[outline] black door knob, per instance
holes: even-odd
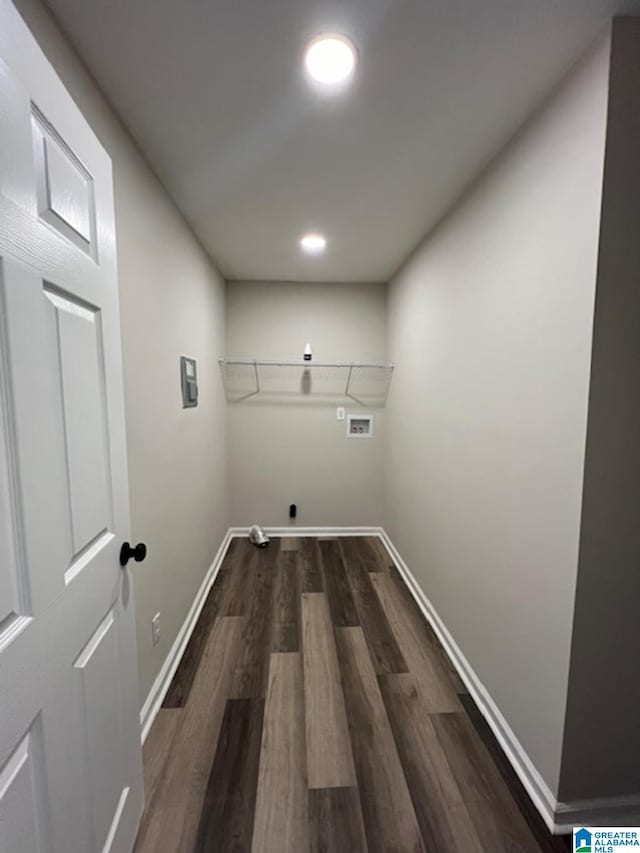
[[[128,542],[124,542],[121,548],[119,558],[121,567],[126,566],[129,560],[133,558],[135,562],[140,562],[145,559],[147,552],[147,546],[143,543],[139,543],[134,547]]]

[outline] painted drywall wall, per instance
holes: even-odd
[[[390,536],[553,794],[558,790],[577,565],[607,100],[609,41],[602,41],[533,117],[393,279],[389,289],[389,356],[397,365],[387,409],[386,500],[385,524]]]
[[[560,795],[564,801],[636,794],[636,815],[640,794],[639,758],[640,754],[638,655],[640,645],[640,435],[640,171],[637,160],[640,149],[640,113],[637,106],[640,87],[640,18],[621,18],[613,23],[610,91],[589,406],[580,553]]]
[[[142,704],[182,624],[227,527],[225,437],[225,400],[215,359],[224,353],[225,284],[47,12],[37,0],[19,0],[16,6],[113,161],[130,490],[133,540],[148,543],[148,558],[134,568],[140,679],[140,700]],[[197,409],[181,409],[179,356],[183,354],[197,358],[201,400]],[[160,610],[162,637],[157,647],[152,646],[151,618]]]
[[[254,523],[278,526],[288,524],[288,507],[293,502],[299,506],[298,525],[377,525],[382,523],[383,488],[384,408],[361,407],[342,397],[320,398],[315,387],[309,396],[298,392],[284,398],[265,394],[228,406],[228,436],[231,524],[242,526]],[[386,289],[383,285],[353,284],[229,282],[227,292],[227,354],[231,357],[279,359],[301,359],[305,342],[312,344],[314,360],[384,361],[386,354]],[[371,412],[374,416],[374,433],[371,439],[347,439],[345,422],[336,420],[336,406],[345,405],[348,413]]]

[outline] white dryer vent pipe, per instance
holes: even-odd
[[[253,525],[249,531],[249,541],[257,547],[262,548],[267,547],[269,543],[269,538],[261,527],[257,525]]]

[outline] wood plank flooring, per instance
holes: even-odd
[[[251,853],[268,853],[272,851],[305,850],[309,848],[308,795],[305,753],[304,710],[301,657],[299,653],[276,653],[271,656],[268,692],[257,786],[257,799]]]
[[[134,853],[464,853],[559,853],[571,849],[567,840],[550,836],[378,538],[321,539],[288,537],[273,540],[267,549],[257,550],[245,540],[233,540],[144,748],[146,805]]]
[[[331,618],[324,593],[304,593],[302,597],[302,608],[306,753],[308,788],[313,789],[356,786],[356,781],[344,699],[336,650],[332,634]]]

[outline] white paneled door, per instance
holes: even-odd
[[[143,804],[135,630],[130,568],[121,569],[118,556],[122,543],[130,538],[111,163],[9,0],[0,0],[0,849],[1,853],[130,853]]]

